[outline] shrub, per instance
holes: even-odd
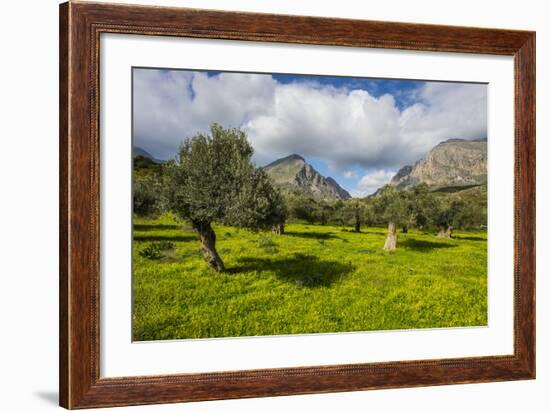
[[[160,241],[158,242],[154,242],[147,245],[146,247],[139,251],[139,255],[143,257],[148,259],[155,260],[161,258],[164,252],[174,250],[175,246],[173,242],[167,241]]]

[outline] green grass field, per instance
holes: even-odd
[[[288,224],[284,236],[250,232],[222,226],[215,226],[218,250],[229,272],[219,273],[210,270],[199,255],[199,243],[191,228],[165,216],[155,221],[134,219],[134,300],[133,323],[134,340],[152,340],[356,331],[487,325],[487,232],[455,232],[455,238],[449,240],[437,239],[434,233],[411,230],[407,234],[399,233],[398,249],[390,254],[382,250],[386,233],[384,228],[365,228],[362,233],[354,233],[340,227],[299,224]],[[153,260],[146,251],[154,242],[172,241],[176,248],[159,251]]]

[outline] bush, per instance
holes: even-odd
[[[159,216],[165,209],[162,187],[162,179],[158,176],[150,175],[134,181],[133,194],[133,210],[135,214],[141,217],[145,217],[154,218]]]
[[[167,241],[160,241],[158,242],[154,242],[147,245],[146,247],[139,251],[139,255],[145,258],[152,260],[160,259],[164,253],[164,252],[174,250],[175,246],[173,242]]]

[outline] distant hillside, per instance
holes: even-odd
[[[165,162],[165,161],[157,159],[148,152],[140,147],[134,146],[133,149],[133,157],[138,157],[140,156],[149,159],[158,164],[161,164]]]
[[[401,168],[389,183],[399,188],[408,188],[423,182],[435,189],[455,191],[451,188],[458,189],[487,184],[487,140],[472,140],[452,139],[441,143],[428,152],[426,156],[413,166],[408,165]]]
[[[324,177],[312,166],[306,162],[304,158],[297,154],[293,154],[277,160],[264,167],[264,169],[271,178],[275,184],[284,190],[310,196],[316,199],[327,200],[349,199],[352,196],[344,189],[331,177]]]

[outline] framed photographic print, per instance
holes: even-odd
[[[535,378],[535,36],[534,32],[139,6],[70,2],[60,5],[60,404],[68,409],[527,379]]]

